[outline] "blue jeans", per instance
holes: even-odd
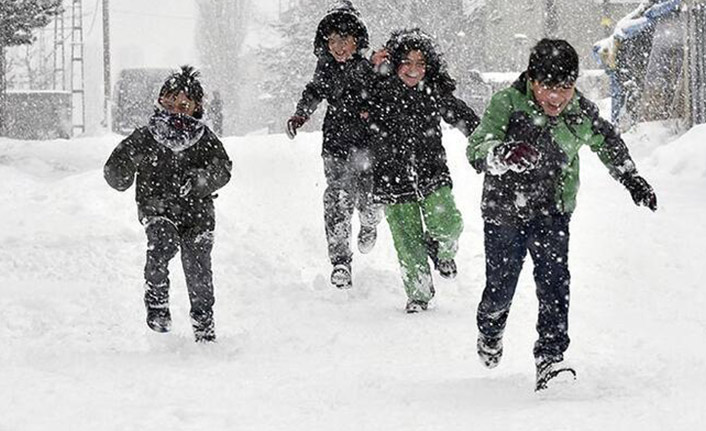
[[[502,337],[522,266],[528,249],[534,264],[534,276],[539,306],[537,329],[539,337],[534,346],[534,357],[561,359],[570,342],[568,335],[569,288],[570,278],[568,266],[569,214],[538,217],[519,226],[497,225],[485,222],[486,284],[477,312],[477,322],[480,332],[488,338]]]

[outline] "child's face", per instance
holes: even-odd
[[[426,62],[424,56],[421,51],[412,49],[402,61],[397,71],[398,76],[408,87],[415,87],[424,79],[426,71]]]
[[[542,108],[546,115],[553,117],[559,116],[567,106],[573,97],[575,92],[575,83],[570,83],[554,85],[549,85],[543,84],[537,81],[531,81],[531,86],[535,100]]]
[[[192,116],[198,107],[197,103],[187,97],[183,91],[176,94],[166,94],[159,98],[160,105],[169,112],[173,114],[184,114]]]
[[[355,51],[357,46],[355,38],[349,35],[345,36],[342,36],[337,33],[333,33],[328,36],[328,47],[329,51],[337,62],[343,63],[350,59]]]

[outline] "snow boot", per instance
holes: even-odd
[[[404,310],[409,314],[416,313],[427,310],[428,306],[428,302],[423,301],[419,300],[413,300],[409,299]]]
[[[160,333],[165,333],[171,330],[171,315],[167,304],[166,306],[156,307],[147,306],[147,313],[146,322],[149,328],[154,331]]]
[[[366,254],[370,252],[373,248],[376,242],[377,234],[377,230],[375,226],[361,226],[358,236],[357,244],[359,250],[362,254]]]
[[[195,339],[195,342],[200,343],[206,343],[215,342],[216,338],[213,318],[210,316],[192,316],[191,321]]]
[[[439,259],[438,255],[439,243],[428,235],[425,235],[425,244],[428,256],[432,260],[435,270],[437,270],[442,277],[448,279],[452,279],[456,277],[457,273],[457,267],[455,261],[452,259]]]
[[[352,287],[352,280],[350,264],[336,264],[333,269],[331,276],[331,283],[335,286],[340,289],[348,289]]]
[[[545,358],[541,357],[536,359],[536,382],[535,391],[542,391],[557,383],[576,381],[576,371],[568,365],[560,358]]]
[[[502,337],[487,337],[479,332],[477,343],[477,352],[482,364],[487,368],[491,369],[498,366],[503,353],[503,348]]]

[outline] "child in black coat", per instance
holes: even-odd
[[[361,226],[358,237],[358,248],[361,253],[368,253],[375,244],[377,232],[376,227],[381,218],[379,207],[371,201],[372,182],[370,153],[368,148],[367,101],[376,75],[370,63],[362,54],[368,46],[368,32],[356,9],[348,1],[342,6],[332,10],[319,23],[314,43],[318,63],[312,81],[307,84],[294,114],[287,122],[287,133],[293,139],[297,130],[306,122],[322,100],[327,99],[328,107],[323,126],[323,143],[322,154],[327,185],[324,195],[324,215],[329,257],[333,267],[331,283],[340,288],[352,287],[351,269],[352,253],[350,248],[351,220],[354,209],[358,209]]]
[[[120,191],[127,190],[136,179],[136,197],[139,219],[145,228],[148,242],[145,270],[145,301],[148,327],[157,332],[168,332],[171,328],[171,316],[169,308],[169,292],[168,263],[181,249],[181,257],[191,304],[190,314],[196,342],[215,341],[213,314],[214,299],[211,266],[211,253],[215,226],[214,193],[230,180],[232,164],[219,139],[202,121],[203,111],[203,89],[193,68],[184,65],[181,71],[170,76],[161,88],[157,106],[148,126],[137,129],[117,146],[106,163],[103,175],[110,186]]]

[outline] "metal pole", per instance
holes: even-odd
[[[110,116],[111,84],[111,67],[110,44],[110,36],[109,21],[110,17],[109,8],[109,0],[102,0],[103,4],[103,54],[104,76],[104,125],[109,131],[111,127]]]

